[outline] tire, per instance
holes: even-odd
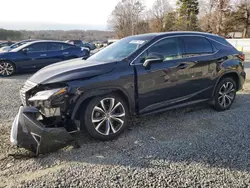
[[[81,118],[80,122],[82,127],[94,138],[103,141],[112,140],[119,136],[126,128],[128,124],[129,117],[129,113],[128,106],[124,99],[116,94],[113,93],[102,96],[99,96],[92,99],[88,104],[85,110],[84,114]]]
[[[1,61],[0,64],[0,76],[5,77],[12,76],[15,72],[16,71],[15,66],[13,63],[6,61]]]
[[[223,78],[219,83],[216,88],[214,98],[214,108],[218,111],[224,111],[230,109],[235,99],[236,95],[236,91],[237,89],[235,81],[232,78],[228,77],[227,78]]]

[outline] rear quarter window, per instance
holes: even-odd
[[[221,37],[213,37],[215,38],[210,38],[210,40],[214,47],[219,50],[222,49],[227,49],[236,50],[234,46],[230,44],[227,40]]]
[[[222,44],[226,46],[231,46],[229,47],[233,46],[225,39],[221,37],[216,37],[215,40]]]
[[[75,48],[75,46],[70,44],[64,43],[61,45],[63,46],[63,50],[65,50],[71,48]]]

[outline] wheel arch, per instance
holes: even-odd
[[[231,72],[227,72],[221,75],[217,80],[215,86],[213,90],[213,97],[215,93],[215,91],[216,89],[221,80],[228,77],[232,78],[235,82],[236,83],[237,91],[239,90],[240,86],[240,78],[239,74],[235,71],[229,71]]]
[[[4,58],[2,59],[0,59],[0,62],[2,62],[6,61],[12,63],[15,67],[16,69],[16,65],[15,62],[12,61],[8,59]]]
[[[3,62],[8,62],[12,64],[13,64],[14,68],[14,74],[17,72],[18,68],[16,64],[14,64],[16,63],[8,59],[4,58],[2,59],[0,59],[0,63]]]
[[[82,95],[77,99],[77,101],[74,106],[73,110],[71,114],[71,119],[79,119],[80,115],[80,111],[84,109],[92,98],[99,96],[100,96],[111,93],[115,93],[122,97],[127,103],[131,114],[134,114],[135,112],[135,107],[134,103],[127,93],[123,90],[120,88],[104,88],[102,89],[97,89],[89,91]]]

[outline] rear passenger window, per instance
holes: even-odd
[[[148,49],[148,54],[153,53],[158,53],[164,56],[164,61],[169,60],[178,59],[176,58],[181,58],[181,49],[179,43],[179,38],[175,37],[177,38],[170,38],[162,40],[154,45]]]
[[[211,44],[207,39],[203,37],[198,37],[189,36],[185,37],[182,37],[184,42],[185,50],[184,48],[185,52],[184,57],[190,57],[194,56],[210,54],[213,53],[213,49]]]
[[[48,50],[51,51],[58,51],[63,50],[63,47],[61,43],[47,43],[48,47]]]

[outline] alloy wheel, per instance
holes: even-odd
[[[225,108],[231,105],[235,97],[235,91],[236,91],[233,83],[231,82],[228,82],[224,83],[221,87],[219,91],[218,101],[220,105],[224,108]]]
[[[121,102],[118,101],[114,98],[107,98],[103,99],[93,108],[91,120],[93,124],[96,131],[101,134],[106,136],[117,133],[122,127],[124,125],[125,117],[125,109]]]
[[[14,70],[14,66],[10,63],[6,62],[1,62],[0,65],[0,75],[4,76],[8,76],[13,74]]]

